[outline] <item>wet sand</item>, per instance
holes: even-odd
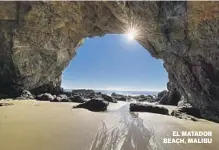
[[[108,150],[112,149],[137,150],[145,150],[149,149],[158,150],[182,150],[207,150],[215,150],[216,147],[219,147],[219,124],[203,120],[196,122],[185,120],[183,120],[169,116],[150,113],[130,113],[128,110],[128,104],[124,102],[120,102],[116,104],[110,104],[108,112],[93,112],[83,109],[72,109],[72,106],[77,104],[75,103],[56,103],[33,101],[26,101],[9,101],[15,104],[13,105],[0,107],[0,150],[80,150]],[[172,136],[172,130],[177,131],[192,130],[197,131],[204,130],[213,132],[213,144],[163,144],[163,138]]]

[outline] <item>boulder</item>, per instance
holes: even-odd
[[[174,88],[170,91],[163,91],[159,93],[158,94],[158,99],[160,104],[167,105],[172,105],[177,106],[179,101],[180,101],[181,95],[177,90],[178,89]]]
[[[161,106],[157,106],[148,104],[136,103],[131,103],[130,106],[130,111],[141,112],[147,112],[156,113],[160,114],[169,115],[169,113],[168,109]]]
[[[53,102],[71,102],[71,101],[68,97],[68,96],[64,94],[61,94],[59,95],[55,98],[54,98]]]
[[[70,102],[83,103],[87,101],[88,100],[86,100],[80,96],[76,95],[68,98],[72,101]]]
[[[112,97],[105,94],[102,94],[102,98],[107,101],[109,102],[116,103],[118,102],[113,98]]]
[[[177,90],[178,89],[173,89],[173,90],[169,92],[168,97],[168,104],[171,105],[177,106],[179,101],[180,101],[181,95]]]
[[[113,97],[117,96],[118,95],[114,92],[110,95]]]
[[[34,99],[35,97],[36,96],[32,95],[30,91],[24,90],[23,90],[19,98],[18,96],[16,99],[22,99],[20,100],[24,99],[22,100],[29,99]]]
[[[45,93],[43,94],[37,95],[36,98],[37,100],[44,101],[53,101],[54,99],[54,97],[49,93]]]
[[[168,105],[169,103],[169,92],[164,92],[166,93],[162,93],[164,94],[162,98],[161,96],[159,103],[164,105]],[[158,97],[159,97],[159,96],[158,95]]]
[[[92,99],[84,103],[80,104],[76,106],[73,106],[73,108],[83,108],[87,109],[91,111],[106,111],[107,109],[108,104],[109,106],[109,102],[106,101],[101,99]]]
[[[166,90],[162,90],[164,91],[159,92],[157,98],[160,99],[164,96],[167,95],[168,91]]]

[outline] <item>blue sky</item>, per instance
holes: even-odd
[[[166,84],[168,80],[168,77],[163,65],[162,61],[154,58],[147,52],[147,50],[134,40],[127,39],[124,35],[110,34],[102,37],[87,38],[82,46],[77,49],[77,53],[63,73],[62,80],[62,87],[66,89],[86,88],[87,89],[112,90],[128,90],[141,91],[145,90],[150,91],[158,91],[166,89]]]

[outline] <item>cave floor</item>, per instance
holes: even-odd
[[[108,150],[109,148],[103,146],[110,142],[116,145],[120,145],[120,149],[133,150],[145,150],[149,149],[166,150],[213,150],[217,147],[219,147],[219,124],[204,120],[200,120],[196,122],[188,120],[184,120],[168,116],[150,113],[130,113],[128,110],[128,104],[124,102],[120,102],[116,104],[110,104],[109,108],[107,112],[92,112],[82,109],[72,109],[72,106],[77,104],[75,103],[59,103],[41,102],[33,100],[14,101],[8,100],[15,105],[13,105],[0,107],[0,150],[80,150]],[[173,131],[192,131],[213,131],[212,144],[163,144],[163,138],[172,137]],[[120,143],[116,140],[123,139]],[[151,148],[147,148],[149,144]],[[174,107],[168,107],[171,109]]]

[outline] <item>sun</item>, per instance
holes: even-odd
[[[130,40],[134,40],[136,38],[137,34],[137,30],[134,28],[129,28],[126,33],[125,36]]]

